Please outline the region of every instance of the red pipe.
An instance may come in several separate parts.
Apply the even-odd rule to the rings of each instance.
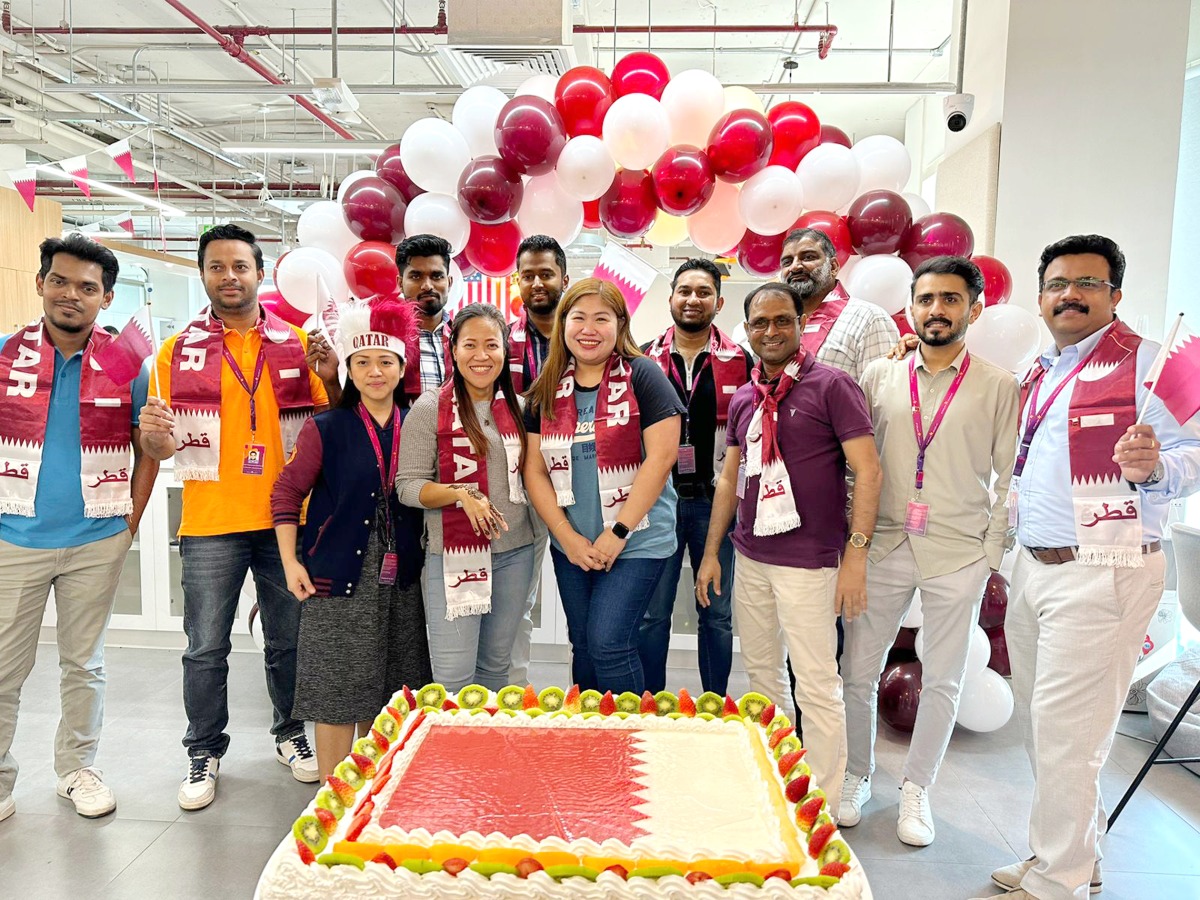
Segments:
[[[204,33],[215,40],[229,55],[254,71],[267,81],[273,84],[282,85],[286,83],[267,67],[248,53],[239,39],[227,37],[211,27],[197,14],[179,0],[166,0],[167,4],[193,23]],[[299,92],[290,95],[296,103],[339,136],[348,140],[355,140],[356,136],[336,122]]]

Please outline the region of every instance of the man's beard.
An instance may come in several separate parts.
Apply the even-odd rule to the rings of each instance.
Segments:
[[[919,337],[923,343],[933,347],[945,346],[961,340],[965,337],[968,325],[965,320],[957,330],[949,330],[952,324],[943,320],[937,320],[948,329],[935,336],[928,334],[929,322],[925,323],[919,330]]]
[[[545,294],[544,299],[531,296],[529,300],[524,302],[525,307],[532,312],[541,315],[546,315],[553,314],[556,310],[561,298],[562,292],[558,291],[552,292],[548,290]]]
[[[807,300],[818,293],[827,292],[832,289],[834,280],[832,274],[832,260],[827,258],[820,268],[810,274],[807,278],[799,279],[794,283],[790,281],[788,283],[799,291],[802,299]]]
[[[78,323],[58,321],[55,317],[47,315],[47,318],[55,327],[64,332],[71,334],[78,334],[92,329],[92,323],[85,324],[81,322]]]
[[[433,317],[442,313],[447,303],[447,295],[436,293],[431,295],[423,295],[418,297],[414,302],[418,310],[424,315],[429,317]]]
[[[702,322],[692,321],[683,321],[672,312],[672,318],[676,327],[682,331],[692,334],[700,333],[710,327],[716,314]]]

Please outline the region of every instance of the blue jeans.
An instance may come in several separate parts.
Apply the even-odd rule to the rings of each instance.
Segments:
[[[183,743],[191,755],[223,756],[229,746],[227,687],[231,632],[246,571],[253,571],[265,647],[264,654],[267,686],[274,712],[271,732],[279,743],[303,732],[304,722],[292,718],[296,673],[296,651],[301,605],[289,591],[273,529],[253,531],[211,536],[183,536],[180,541],[184,603],[184,630],[189,642],[183,657],[183,684],[184,704],[189,723]]]
[[[483,615],[462,616],[452,620],[446,620],[447,603],[443,574],[444,557],[440,554],[426,554],[424,599],[433,679],[453,693],[473,682],[496,691],[507,685],[514,644],[524,615],[533,577],[533,545],[492,555],[492,584],[491,611]]]
[[[711,499],[704,498],[680,499],[677,510],[677,551],[668,558],[640,627],[638,648],[645,677],[645,689],[655,693],[666,688],[666,668],[672,618],[685,550],[689,553],[693,573],[698,569],[703,557],[712,506]],[[732,601],[734,549],[728,532],[723,539],[718,553],[722,572],[719,596],[709,589],[710,606],[702,608],[697,602],[699,670],[703,689],[722,695],[726,694],[733,653]]]
[[[584,571],[572,564],[564,553],[551,545],[555,574],[567,623],[572,652],[572,679],[582,689],[610,690],[615,694],[626,691],[641,694],[645,688],[642,667],[637,648],[638,630],[665,563],[663,559],[617,557],[610,571]]]

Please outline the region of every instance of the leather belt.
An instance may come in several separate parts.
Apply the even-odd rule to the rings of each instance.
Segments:
[[[682,500],[707,499],[712,499],[714,489],[712,486],[699,483],[695,481],[678,481],[675,486],[678,497]]]
[[[1044,548],[1025,547],[1036,560],[1044,564],[1055,565],[1075,560],[1077,547]],[[1155,541],[1148,544],[1142,545],[1142,553],[1147,554],[1161,551],[1161,541]]]

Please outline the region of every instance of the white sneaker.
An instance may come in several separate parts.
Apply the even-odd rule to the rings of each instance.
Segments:
[[[303,783],[314,783],[320,781],[320,776],[316,758],[307,740],[306,734],[302,732],[291,738],[276,744],[277,759],[281,764],[288,765],[295,779]]]
[[[10,795],[6,798],[0,801],[0,822],[11,816],[15,813],[16,806],[14,797]]]
[[[188,774],[179,788],[178,797],[179,806],[186,810],[196,810],[204,808],[211,804],[215,798],[219,768],[219,758],[209,755],[190,756]]]
[[[1026,873],[1036,862],[1036,857],[1032,857],[1026,860],[1002,867],[994,871],[991,876],[993,883],[1010,893],[1019,890],[1021,881]],[[1089,894],[1097,894],[1102,892],[1102,869],[1100,859],[1094,863],[1089,889]]]
[[[871,798],[871,781],[869,776],[860,777],[847,771],[844,777],[837,817],[839,827],[851,827],[857,825],[861,819],[862,808]]]
[[[111,813],[116,807],[115,797],[111,789],[106,786],[101,779],[101,773],[93,767],[84,767],[58,778],[56,791],[58,796],[72,801],[78,814],[88,818],[97,818]]]
[[[897,827],[897,834],[902,843],[923,848],[934,841],[935,831],[927,789],[907,780],[900,789],[902,794]]]

